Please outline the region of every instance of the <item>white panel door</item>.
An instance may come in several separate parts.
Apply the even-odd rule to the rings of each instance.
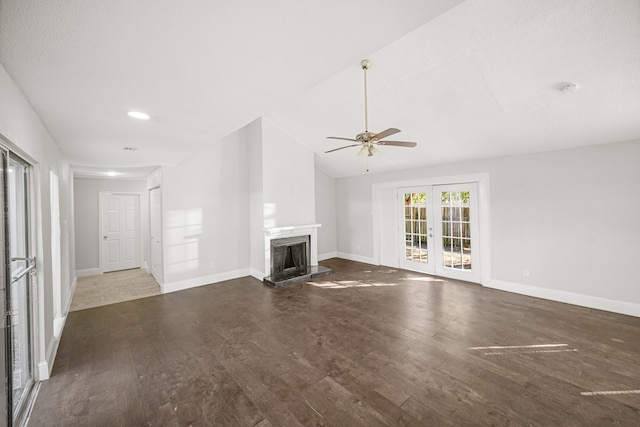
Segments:
[[[161,188],[154,188],[149,191],[150,217],[150,259],[151,273],[159,285],[163,282],[162,257],[162,233],[161,210]]]
[[[136,194],[123,194],[101,193],[102,241],[102,259],[101,268],[103,272],[107,272],[135,268],[139,268],[141,264],[140,219],[139,209],[140,197]]]

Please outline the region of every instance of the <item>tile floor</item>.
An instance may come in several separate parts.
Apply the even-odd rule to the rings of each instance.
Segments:
[[[132,269],[112,272],[99,275],[79,278],[73,298],[70,311],[75,311],[143,298],[161,294],[160,288],[154,278],[143,269]]]

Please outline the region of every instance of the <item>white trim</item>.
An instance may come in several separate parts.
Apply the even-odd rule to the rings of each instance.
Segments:
[[[255,278],[261,281],[263,281],[265,276],[264,273],[253,268],[251,268],[250,271],[250,275]]]
[[[211,284],[228,280],[249,276],[251,271],[248,268],[215,274],[169,283],[165,283],[161,285],[161,290],[163,294]]]
[[[85,277],[92,276],[101,275],[102,273],[99,268],[92,268],[88,269],[76,270],[76,275],[78,278],[81,277]]]
[[[70,309],[72,301],[77,285],[77,276],[73,281],[69,293],[70,297],[67,302],[64,311],[64,317],[59,317],[54,319],[54,334],[45,355],[45,360],[38,362],[38,380],[42,381],[48,379],[54,364],[57,351]]]
[[[41,381],[49,379],[49,366],[47,362],[48,361],[42,361],[38,363],[38,377],[39,381]]]
[[[73,280],[73,281],[69,290],[69,298],[66,304],[66,306],[63,312],[65,314],[65,318],[67,316],[70,310],[71,304],[74,296],[78,281],[77,277],[76,276]]]
[[[493,280],[489,285],[485,285],[486,287],[529,296],[596,309],[632,316],[640,317],[640,304],[631,303],[587,295],[528,285],[498,280]]]
[[[316,228],[321,227],[321,224],[307,224],[309,225],[287,226],[277,227],[273,227],[265,228],[264,231],[267,236],[274,235],[278,235],[278,237],[281,235],[298,235],[298,233],[311,228]]]
[[[337,252],[337,257],[348,260],[364,263],[378,266],[379,264],[373,257],[369,257],[353,254],[351,254],[343,252]]]
[[[329,252],[321,254],[318,255],[318,261],[323,261],[331,258],[335,258],[338,257],[338,252],[336,251],[331,251],[333,252]]]

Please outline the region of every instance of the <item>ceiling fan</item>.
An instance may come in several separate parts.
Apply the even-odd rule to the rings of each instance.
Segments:
[[[414,142],[382,140],[385,138],[400,132],[400,130],[395,128],[390,128],[378,133],[370,132],[368,128],[367,85],[366,74],[372,63],[369,59],[365,59],[360,62],[364,73],[364,97],[365,119],[365,131],[356,135],[355,139],[351,138],[329,136],[328,139],[345,140],[357,143],[326,151],[325,153],[329,153],[347,148],[361,146],[357,156],[366,157],[372,157],[380,151],[374,146],[379,145],[383,145],[403,147],[414,147],[418,144]]]

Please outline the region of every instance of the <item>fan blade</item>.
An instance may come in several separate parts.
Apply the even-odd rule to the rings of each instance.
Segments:
[[[330,150],[329,150],[324,153],[329,153],[343,149],[353,147],[359,146],[362,144],[355,144],[351,145],[345,146]]]
[[[329,139],[344,140],[349,141],[358,142],[358,140],[350,138],[338,137],[337,137],[330,136],[325,138]]]
[[[395,141],[378,141],[377,144],[380,145],[396,146],[403,147],[414,147],[418,144],[415,142]]]
[[[399,129],[394,128],[390,128],[386,130],[379,133],[375,135],[373,135],[371,139],[374,139],[379,140],[391,135],[401,132]]]

